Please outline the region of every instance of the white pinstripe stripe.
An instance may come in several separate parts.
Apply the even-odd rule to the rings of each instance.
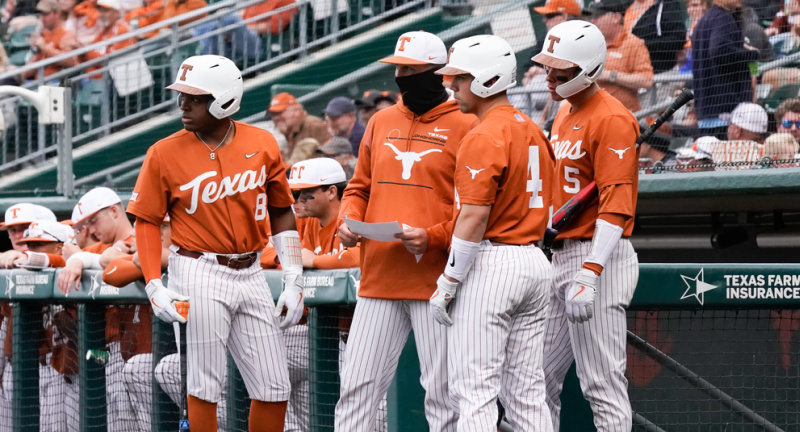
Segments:
[[[451,307],[451,316],[454,322],[448,333],[448,358],[451,386],[451,396],[459,409],[458,431],[496,432],[497,412],[496,399],[500,397],[507,411],[507,417],[516,431],[551,431],[550,415],[545,400],[542,351],[547,298],[551,282],[551,268],[541,251],[534,246],[493,246],[487,241],[483,241],[473,266],[460,287],[457,298]]]
[[[241,374],[250,398],[263,401],[283,401],[288,399],[290,387],[283,336],[272,313],[274,305],[270,291],[257,262],[248,269],[236,270],[220,265],[212,258],[206,256],[195,259],[171,253],[170,258],[170,288],[190,297],[190,309],[187,327],[187,388],[188,394],[210,402],[219,402],[224,384],[226,359],[228,348]]]
[[[340,398],[336,407],[335,430],[345,432],[367,432],[373,430],[378,408],[388,389],[395,374],[400,355],[408,337],[409,331],[413,330],[420,362],[421,376],[420,382],[426,391],[425,412],[431,431],[455,432],[455,413],[450,404],[447,380],[446,347],[446,332],[444,327],[435,322],[430,313],[427,301],[401,301],[366,298],[359,298],[354,315],[345,354],[346,359],[342,373]]]
[[[593,319],[581,324],[570,324],[566,318],[564,307],[564,293],[589,253],[591,242],[565,241],[565,247],[554,254],[555,281],[550,298],[549,314],[545,334],[544,370],[547,382],[547,400],[552,414],[554,429],[559,429],[561,406],[559,397],[568,368],[575,358],[582,391],[593,409],[595,425],[598,431],[630,431],[632,426],[632,414],[627,391],[627,380],[624,375],[626,366],[626,333],[627,327],[625,309],[630,303],[638,280],[638,259],[628,239],[622,239],[614,251],[598,281]]]

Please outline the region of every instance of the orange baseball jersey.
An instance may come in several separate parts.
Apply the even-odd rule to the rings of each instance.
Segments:
[[[302,243],[302,248],[310,250],[318,256],[313,261],[314,268],[327,269],[334,269],[359,267],[360,261],[360,247],[358,246],[349,249],[342,246],[338,236],[338,232],[339,224],[334,222],[330,223],[322,228],[318,218],[306,218],[305,228]]]
[[[446,262],[447,250],[452,232],[452,216],[454,201],[453,177],[456,151],[462,138],[478,119],[474,116],[461,113],[455,102],[451,100],[443,103],[421,116],[417,116],[401,103],[377,112],[369,121],[361,144],[357,166],[355,172],[344,193],[340,216],[367,222],[398,222],[409,226],[425,228],[428,236],[428,250],[418,262],[413,254],[409,253],[401,242],[382,242],[366,240],[361,245],[362,276],[359,296],[385,299],[428,300],[436,287],[435,282]]]
[[[138,304],[118,305],[119,314],[120,340],[120,350],[122,358],[126,361],[135,355],[152,352],[152,309],[150,305]]]
[[[623,73],[634,73],[653,80],[653,70],[648,49],[642,40],[634,35],[622,31],[616,41],[608,45],[605,70]],[[604,82],[603,87],[610,94],[620,100],[626,108],[633,112],[639,111],[641,107],[638,97],[638,89],[632,89],[616,84]]]
[[[220,156],[212,160],[208,149],[193,133],[182,130],[158,142],[148,149],[141,173],[133,192],[127,211],[135,216],[157,225],[161,224],[166,213],[170,214],[173,244],[190,250],[226,254],[244,253],[262,250],[267,243],[269,230],[267,206],[290,207],[293,202],[277,143],[268,131],[235,121],[235,136],[232,142],[216,151]]]
[[[636,119],[623,105],[601,88],[582,106],[574,112],[570,112],[572,107],[568,102],[561,108],[555,118],[551,134],[551,142],[556,158],[553,204],[554,211],[559,208],[590,182],[594,180],[600,190],[610,185],[622,185],[623,194],[614,194],[608,199],[594,201],[562,229],[558,237],[562,239],[592,238],[598,213],[612,213],[630,216],[624,226],[623,237],[630,237],[633,227],[633,218],[637,202],[638,180],[638,150],[634,144],[640,133]]]
[[[44,318],[44,332],[46,351],[52,352],[50,363],[55,370],[62,374],[73,374],[78,372],[79,359],[77,341],[77,305],[64,305],[63,310],[53,313],[50,307],[43,308]]]
[[[489,111],[479,125],[466,134],[459,147],[455,170],[456,215],[461,204],[492,205],[484,238],[507,244],[525,245],[541,240],[549,219],[552,191],[542,186],[552,184],[553,177],[554,155],[544,134],[529,117],[510,105],[501,105]]]

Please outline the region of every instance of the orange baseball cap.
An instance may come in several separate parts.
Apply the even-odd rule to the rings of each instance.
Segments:
[[[269,112],[278,113],[282,112],[287,109],[290,105],[294,105],[298,104],[298,103],[295,97],[287,92],[283,92],[278,94],[271,100],[270,105],[268,109]]]
[[[380,62],[398,65],[415,65],[438,64],[442,65],[447,63],[447,51],[445,46],[441,39],[434,34],[423,31],[413,31],[405,33],[399,37],[393,56],[378,60]]]
[[[581,6],[574,0],[549,0],[544,6],[533,8],[534,11],[540,14],[544,15],[564,12],[573,16],[581,16]]]

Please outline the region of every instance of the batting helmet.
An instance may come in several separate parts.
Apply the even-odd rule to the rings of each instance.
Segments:
[[[194,95],[211,95],[213,100],[208,106],[208,112],[218,120],[232,115],[239,110],[243,93],[243,82],[240,70],[232,61],[224,57],[215,55],[201,55],[187,58],[180,66],[175,82],[166,88],[183,93]]]
[[[606,58],[606,43],[603,35],[597,27],[591,23],[578,20],[564,22],[557,25],[548,32],[541,52],[532,58],[533,61],[552,68],[565,69],[576,67],[580,68],[580,72],[571,80],[556,87],[555,91],[559,96],[567,98],[587,88],[594,83],[603,71]]]
[[[451,47],[447,63],[444,68],[437,70],[436,73],[442,75],[453,75],[470,74],[474,77],[470,89],[472,93],[482,98],[492,96],[515,86],[517,65],[514,52],[510,45],[502,38],[492,35],[480,35],[459,40]]]

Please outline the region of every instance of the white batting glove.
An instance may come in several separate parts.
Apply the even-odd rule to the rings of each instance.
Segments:
[[[189,301],[189,297],[177,293],[164,287],[161,279],[153,279],[147,284],[145,289],[150,300],[154,314],[163,321],[169,323],[177,322],[185,325],[186,320],[178,313],[173,302],[176,301]]]
[[[458,285],[458,282],[452,282],[446,279],[445,275],[441,274],[437,281],[437,289],[430,298],[429,301],[430,310],[437,322],[448,327],[453,325],[453,322],[448,313],[449,306],[455,298]]]
[[[565,307],[568,320],[573,323],[581,323],[587,321],[593,317],[594,302],[596,290],[597,280],[600,277],[590,270],[582,269],[577,272],[569,289],[567,290],[565,298]]]
[[[302,273],[287,273],[283,275],[284,288],[277,302],[274,313],[275,317],[280,317],[283,313],[284,306],[286,309],[286,316],[279,322],[280,329],[285,329],[298,323],[302,317],[304,310],[303,292],[304,284]]]

